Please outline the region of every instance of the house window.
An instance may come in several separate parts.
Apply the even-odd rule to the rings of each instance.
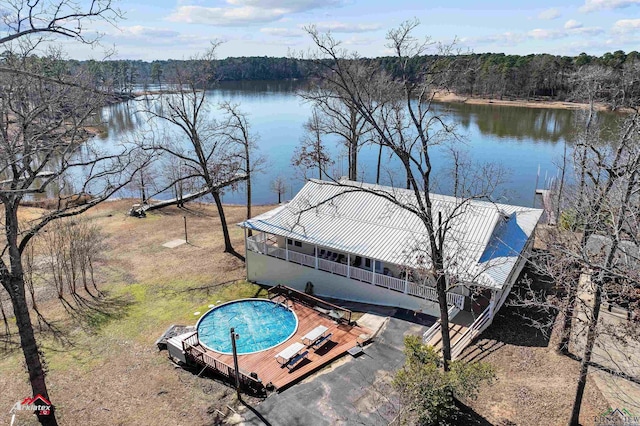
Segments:
[[[294,243],[296,247],[302,247],[302,243],[298,241],[295,241]]]
[[[365,266],[366,268],[370,268],[371,266],[371,259],[367,258],[365,260]]]
[[[292,245],[293,243],[291,239],[287,239],[287,245]]]

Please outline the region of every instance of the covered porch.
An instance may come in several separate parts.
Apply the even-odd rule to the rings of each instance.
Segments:
[[[426,280],[419,282],[418,274],[411,268],[358,255],[354,253],[339,251],[315,244],[311,244],[282,236],[254,230],[254,235],[248,236],[245,228],[245,245],[247,252],[275,258],[304,267],[382,288],[395,292],[437,303],[437,295],[434,283]],[[462,310],[471,306],[464,294],[449,292],[447,296],[447,303],[458,310]],[[459,291],[465,290],[460,287]]]

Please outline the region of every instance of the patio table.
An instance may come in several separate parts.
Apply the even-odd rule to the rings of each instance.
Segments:
[[[321,338],[328,329],[326,326],[321,325],[316,327],[301,338],[303,343],[308,346],[312,345],[320,338]]]

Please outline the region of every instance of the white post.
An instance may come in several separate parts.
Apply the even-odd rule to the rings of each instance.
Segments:
[[[246,228],[243,228],[244,232],[245,250],[245,259],[247,259],[247,249],[248,245],[247,230]]]
[[[347,278],[350,278],[350,253],[348,253],[347,256]]]
[[[408,292],[408,268],[406,268],[405,271],[405,281],[404,294],[407,294]]]
[[[494,314],[495,300],[496,293],[495,290],[492,290],[491,292],[492,294],[489,305],[490,311],[489,309],[490,318],[493,318]]]
[[[319,246],[315,245],[315,268],[317,271],[318,267],[318,247]]]
[[[289,261],[289,249],[288,251],[289,239],[287,238],[285,238],[285,257],[286,261]]]
[[[375,285],[376,277],[376,260],[374,259],[372,259],[372,284]]]
[[[265,231],[263,234],[263,244],[264,254],[267,255],[268,255],[267,248],[267,234]]]

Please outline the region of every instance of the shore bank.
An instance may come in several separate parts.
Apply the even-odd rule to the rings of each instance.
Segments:
[[[434,97],[434,101],[446,103],[459,103],[477,105],[492,105],[507,106],[529,108],[546,108],[572,110],[581,110],[589,108],[589,104],[585,103],[566,102],[562,101],[526,100],[505,100],[486,98],[479,98],[460,96],[454,93],[437,93]],[[595,104],[596,111],[611,111],[605,104]],[[621,110],[616,112],[625,112]]]

